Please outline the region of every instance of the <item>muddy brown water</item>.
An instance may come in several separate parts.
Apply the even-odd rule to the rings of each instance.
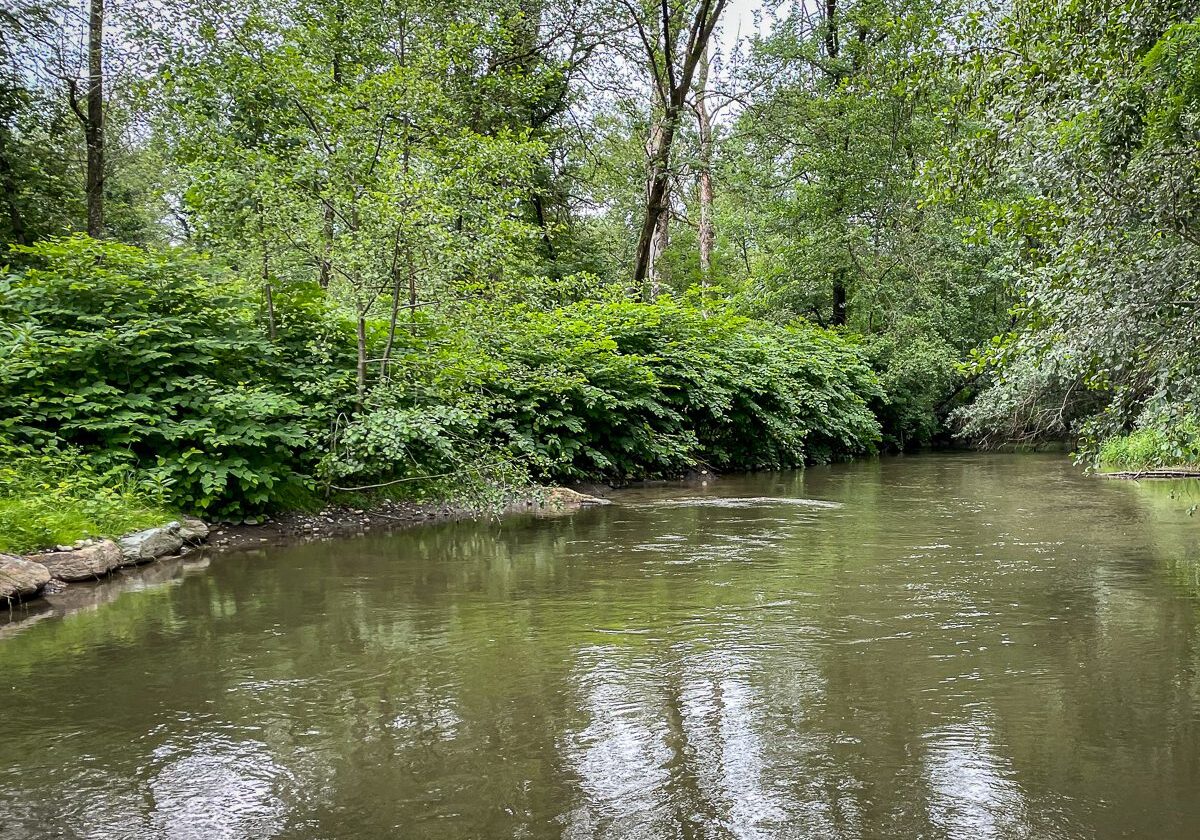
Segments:
[[[562,518],[434,525],[391,534],[223,555],[80,591],[51,611],[15,616],[0,632],[0,836],[8,838],[856,838],[1200,838],[1200,520],[1197,484],[1089,480],[1062,457],[954,454],[908,457],[625,492],[615,505]]]

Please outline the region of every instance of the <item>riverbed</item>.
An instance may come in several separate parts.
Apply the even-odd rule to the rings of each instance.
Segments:
[[[7,838],[646,838],[1037,838],[1200,837],[1200,516],[1197,484],[1089,479],[1062,456],[934,454],[622,491],[611,505],[561,517],[442,523],[395,532],[190,559],[97,586],[75,606],[21,617],[0,628],[0,834]]]

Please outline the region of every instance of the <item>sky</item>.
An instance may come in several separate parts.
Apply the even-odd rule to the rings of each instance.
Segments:
[[[756,28],[754,18],[754,13],[761,10],[764,4],[762,0],[730,0],[724,13],[719,38],[722,52],[727,54],[730,49],[739,37],[743,37],[756,33]]]

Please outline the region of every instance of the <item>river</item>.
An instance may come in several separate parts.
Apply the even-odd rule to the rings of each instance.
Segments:
[[[1085,477],[1062,456],[934,454],[625,491],[614,505],[566,517],[432,525],[394,533],[201,558],[92,588],[86,608],[57,610],[0,626],[0,835],[9,838],[588,838],[964,838],[1194,838],[1200,835],[1200,518],[1188,510],[1200,500],[1196,485],[1117,482]]]

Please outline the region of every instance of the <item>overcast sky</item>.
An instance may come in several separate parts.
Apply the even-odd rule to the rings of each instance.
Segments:
[[[729,0],[728,6],[723,16],[723,21],[721,25],[720,42],[722,52],[727,53],[739,37],[745,37],[756,33],[754,13],[762,8],[764,0]]]

